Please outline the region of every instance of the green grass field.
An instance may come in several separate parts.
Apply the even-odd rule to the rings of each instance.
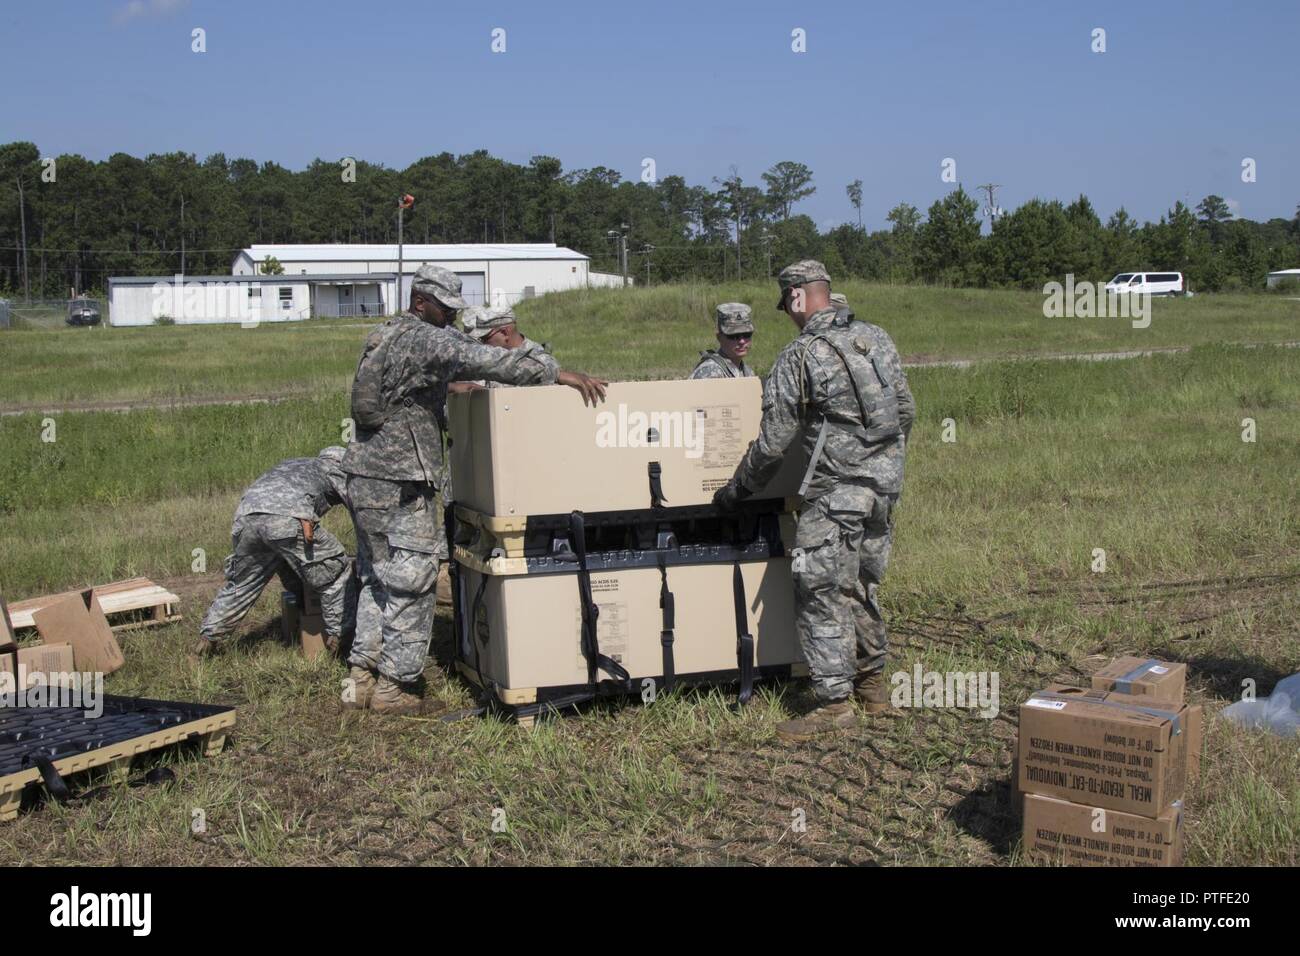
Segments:
[[[51,406],[157,400],[333,395],[347,388],[367,325],[351,319],[263,325],[257,328],[180,326],[13,331],[0,334],[0,411]],[[1043,296],[1037,293],[858,284],[849,282],[843,288],[860,315],[888,328],[906,361],[947,360],[1110,350],[1141,350],[1205,344],[1300,342],[1300,302],[1262,294],[1154,300],[1150,327],[1137,330],[1124,318],[1044,319]],[[712,308],[722,301],[744,301],[754,306],[757,329],[752,362],[763,372],[794,331],[788,319],[774,310],[774,285],[751,283],[721,286],[683,285],[634,290],[594,290],[551,295],[519,304],[520,325],[531,338],[549,343],[563,365],[619,380],[684,377],[702,349],[713,345]]]
[[[1296,304],[1255,297],[1158,302],[1152,328],[1071,336],[1036,313],[1020,294],[920,291],[929,311],[903,307],[909,290],[849,287],[855,306],[888,326],[905,353],[949,357],[1195,345],[1191,352],[1112,362],[995,362],[968,369],[924,368],[910,373],[918,407],[893,563],[882,594],[895,648],[890,670],[997,670],[1002,710],[996,720],[944,709],[907,711],[808,746],[777,741],[773,723],[808,702],[800,684],[765,689],[745,713],[730,711],[731,689],[695,692],[543,722],[530,734],[493,720],[456,723],[350,714],[337,703],[342,664],[306,661],[278,641],[276,593],[263,596],[238,647],[194,669],[183,653],[219,581],[233,508],[245,484],[275,461],[337,442],[360,328],[154,329],[0,335],[7,369],[15,340],[47,375],[23,377],[5,401],[114,400],[170,395],[289,394],[283,404],[55,415],[57,441],[41,442],[41,414],[0,417],[0,589],[11,601],[54,589],[145,573],[182,594],[185,622],[123,638],[128,665],[108,680],[110,692],[238,704],[241,719],[234,746],[220,758],[168,757],[179,777],[171,788],[110,788],[97,799],[44,807],[0,828],[0,862],[134,863],[829,863],[1018,864],[1018,811],[1008,783],[1019,702],[1049,681],[1082,682],[1109,657],[1133,652],[1189,663],[1189,697],[1210,712],[1203,775],[1186,800],[1189,864],[1300,863],[1300,756],[1293,741],[1238,729],[1216,716],[1250,678],[1263,693],[1300,666],[1300,516],[1300,348],[1225,348],[1214,341],[1289,341]],[[533,301],[521,313],[528,334],[551,341],[563,361],[626,378],[681,374],[707,332],[707,304],[743,294],[685,288],[568,296],[581,318],[563,319],[560,296]],[[428,678],[438,706],[467,707],[469,688],[447,672],[449,618],[441,609]],[[81,392],[59,393],[47,371],[92,360],[87,336],[109,343],[103,379],[79,373]],[[335,367],[310,373],[289,361],[295,338],[325,336]],[[760,366],[791,333],[760,310]],[[191,351],[207,357],[181,392],[180,365]],[[208,834],[190,834],[192,809],[206,810]],[[1092,573],[1093,548],[1106,549],[1106,572]],[[1255,419],[1258,440],[1242,442],[1244,418]],[[206,572],[191,571],[194,548],[206,552]],[[326,522],[350,542],[345,514]],[[807,833],[790,829],[795,810],[805,811]],[[504,811],[508,832],[493,832],[494,811]],[[956,441],[944,442],[944,419],[953,419]],[[136,354],[118,341],[146,343]]]

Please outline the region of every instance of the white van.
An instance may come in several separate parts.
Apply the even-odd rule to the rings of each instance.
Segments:
[[[1119,273],[1105,285],[1105,292],[1159,295],[1187,295],[1187,289],[1183,274],[1178,272]]]

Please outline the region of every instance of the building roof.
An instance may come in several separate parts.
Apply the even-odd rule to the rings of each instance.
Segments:
[[[320,283],[341,282],[363,284],[395,279],[395,273],[351,273],[306,275],[293,273],[281,275],[185,275],[181,277],[184,282],[245,284],[250,283],[265,284]],[[161,276],[135,276],[109,277],[108,282],[112,285],[149,285],[175,282],[177,275]]]
[[[420,260],[447,261],[472,260],[589,260],[587,256],[568,248],[549,243],[503,244],[409,244],[403,244],[403,257],[405,261]],[[397,260],[398,254],[397,244],[257,244],[244,249],[240,252],[258,263],[270,255],[281,262],[348,260]]]
[[[1279,270],[1268,273],[1271,276],[1282,276],[1295,275],[1300,276],[1300,268],[1289,269]]]

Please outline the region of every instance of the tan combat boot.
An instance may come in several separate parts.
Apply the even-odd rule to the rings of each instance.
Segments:
[[[797,718],[781,722],[776,725],[776,732],[780,738],[788,740],[807,740],[817,735],[853,726],[857,720],[853,706],[847,699],[821,705],[801,718]]]
[[[353,665],[349,669],[349,678],[352,682],[353,695],[351,700],[344,698],[344,707],[351,709],[364,709],[370,706],[376,688],[377,682],[375,674],[367,668]]]
[[[890,711],[889,691],[887,687],[883,669],[874,672],[856,677],[854,693],[864,712],[868,714],[878,714]]]
[[[192,663],[196,664],[205,659],[209,659],[219,651],[218,643],[203,637],[199,637],[191,647],[188,653],[188,658]]]
[[[399,715],[420,713],[423,701],[421,696],[405,688],[409,685],[403,685],[381,674],[378,678],[373,694],[370,699],[370,707],[372,711]]]

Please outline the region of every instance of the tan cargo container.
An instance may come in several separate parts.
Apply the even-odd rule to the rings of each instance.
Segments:
[[[456,548],[459,605],[462,611],[461,633],[457,635],[458,668],[477,684],[479,671],[495,688],[500,702],[510,706],[530,704],[588,688],[588,669],[581,645],[582,624],[578,580],[575,572],[527,573],[524,559],[477,560],[464,548]],[[733,600],[733,562],[670,565],[665,570],[675,606],[673,653],[676,678],[687,682],[734,679],[738,668],[736,621]],[[643,679],[663,677],[661,575],[657,565],[604,570],[590,569],[592,596],[599,609],[597,632],[599,651],[623,666],[631,677],[630,691],[640,693]],[[805,675],[794,629],[793,590],[787,557],[740,563],[745,589],[749,631],[754,636],[756,675],[765,677]]]
[[[605,402],[595,407],[585,406],[574,390],[563,386],[484,389],[448,397],[452,482],[457,504],[488,516],[562,515],[576,508],[588,513],[652,508],[650,465],[658,462],[662,504],[672,508],[709,505],[715,490],[729,480],[750,442],[757,437],[761,414],[761,384],[757,378],[612,383]],[[792,448],[776,479],[755,498],[787,498],[795,495],[807,464],[797,446]]]

